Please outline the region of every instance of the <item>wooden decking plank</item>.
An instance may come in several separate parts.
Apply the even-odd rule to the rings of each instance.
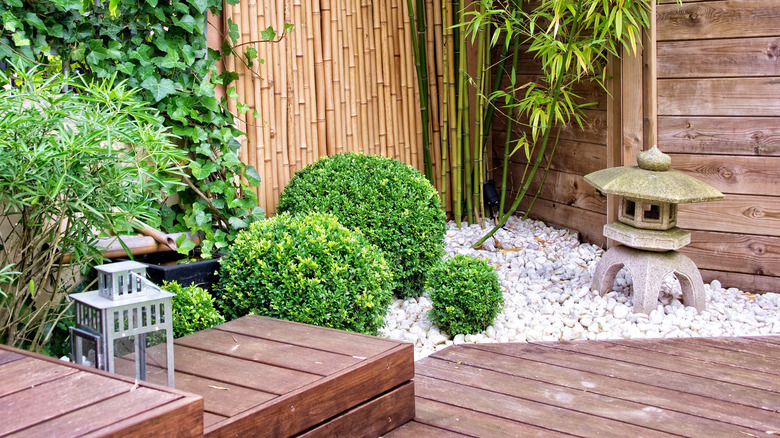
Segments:
[[[134,416],[182,397],[171,393],[163,393],[148,388],[140,387],[134,390],[125,392],[109,398],[67,413],[44,423],[39,423],[32,427],[17,431],[8,437],[15,437],[32,436],[65,438],[81,436],[102,428],[107,424],[117,422],[129,416]]]
[[[0,436],[4,433],[10,433],[53,418],[129,390],[133,386],[126,382],[86,372],[70,374],[56,380],[5,396],[0,399],[0,416],[3,420],[0,429]]]
[[[225,417],[229,417],[245,411],[252,407],[277,397],[277,395],[227,383],[215,381],[198,376],[176,372],[175,377],[176,388],[180,390],[203,396],[204,402],[204,410],[208,413]]]
[[[330,420],[324,424],[299,435],[300,438],[332,437],[374,437],[381,436],[393,429],[398,425],[408,422],[415,416],[414,399],[414,385],[411,381],[399,387],[379,396]]]
[[[577,435],[620,436],[640,436],[651,437],[674,436],[667,433],[619,421],[574,411],[563,407],[533,401],[470,386],[466,383],[456,383],[418,375],[415,379],[415,384],[421,397],[443,402],[458,400],[457,404],[467,406],[472,410],[495,416],[561,432]],[[472,420],[467,416],[462,421],[468,422]]]
[[[499,438],[506,437],[568,437],[572,435],[506,418],[449,404],[453,402],[463,404],[457,399],[449,400],[449,403],[426,398],[417,388],[418,396],[416,402],[416,416],[414,422],[434,428],[435,434],[426,436],[438,437],[440,430],[450,433],[462,434],[467,436]],[[394,437],[391,432],[390,437]]]
[[[699,362],[711,363],[729,366],[757,372],[780,375],[780,345],[776,348],[764,348],[762,355],[730,350],[720,347],[726,343],[717,341],[708,343],[702,338],[669,339],[668,340],[654,339],[647,339],[642,342],[632,341],[606,341],[621,345],[648,350],[670,355],[679,356]],[[772,390],[780,390],[779,382]],[[762,389],[771,389],[766,386]],[[740,373],[739,369],[734,372]]]
[[[449,438],[459,438],[470,437],[468,435],[427,425],[416,421],[411,421],[383,435],[386,438],[417,438],[426,437]]]
[[[151,437],[160,438],[193,438],[202,437],[203,427],[203,403],[200,397],[189,396],[143,412],[135,416],[127,418],[84,436],[86,438],[147,438]]]
[[[174,363],[177,371],[217,381],[246,387],[273,394],[285,394],[317,381],[322,377],[315,375],[293,370],[280,368],[257,362],[231,357],[183,346],[175,346],[174,351],[175,359]]]
[[[744,339],[772,344],[779,345],[780,345],[780,336],[755,336],[753,337],[744,337]]]
[[[780,406],[780,378],[768,379],[760,372],[728,365],[717,359],[723,350],[711,349],[711,356],[701,355],[696,359],[665,353],[667,349],[674,348],[650,339],[648,342],[636,343],[630,346],[619,341],[579,342],[563,342],[538,345],[596,356],[626,363],[630,363],[702,378],[712,383],[716,381],[727,390],[739,390],[732,385],[740,385],[758,390],[774,392],[774,395],[766,394],[767,400],[775,400]]]
[[[753,355],[762,357],[766,357],[768,350],[774,351],[774,358],[775,368],[777,368],[777,361],[780,360],[780,346],[764,343],[751,338],[733,337],[725,337],[713,338],[704,337],[700,338],[696,338],[698,343],[704,345],[724,349],[749,355]]]
[[[15,352],[11,351],[0,350],[0,365],[1,365],[17,360],[22,359],[24,356]]]
[[[218,415],[208,412],[204,412],[204,429],[229,418],[229,417]]]
[[[276,398],[226,420],[206,428],[205,434],[210,437],[244,436],[263,437],[288,436],[299,433],[366,401],[378,394],[388,391],[412,379],[414,375],[413,348],[412,344],[400,344],[396,342],[394,348],[368,358],[355,365]]]
[[[365,357],[379,354],[396,346],[397,342],[381,338],[362,335],[338,330],[279,320],[253,315],[249,315],[216,327],[215,329],[259,338],[268,339],[293,345],[302,346],[350,356]]]
[[[22,359],[7,362],[0,367],[0,397],[15,392],[61,378],[67,375],[77,373],[77,369],[71,368],[66,366],[28,357],[24,357],[20,355]]]
[[[477,344],[476,348],[492,351],[523,358],[546,364],[550,364],[617,377],[621,379],[713,398],[763,409],[777,409],[772,407],[780,406],[780,394],[744,386],[634,363],[624,362],[635,357],[605,357],[606,353],[597,350],[590,354],[567,350],[575,342],[560,342],[556,347],[534,344],[511,343],[507,344]]]
[[[482,364],[474,366],[442,359],[425,360],[418,368],[416,374],[454,383],[465,382],[470,386],[511,396],[515,398],[556,406],[581,413],[633,424],[651,429],[673,434],[714,436],[720,433],[756,433],[757,429],[749,429],[731,424],[718,422],[688,414],[647,405],[629,400],[616,398],[592,392],[587,389],[573,389],[564,385],[537,381],[524,377],[493,370]]]
[[[516,357],[508,357],[497,352],[491,352],[472,347],[461,346],[442,350],[432,357],[417,362],[417,373],[424,373],[428,362],[433,359],[438,359],[497,371],[513,375],[526,377],[550,384],[561,385],[577,390],[590,392],[655,407],[684,413],[757,430],[780,430],[780,417],[761,409],[732,403],[703,396],[678,392],[679,391],[624,380],[594,372],[577,370],[557,365],[544,364]]]
[[[223,355],[247,359],[257,362],[319,375],[327,375],[357,363],[359,360],[350,355],[337,354],[306,347],[300,346],[218,330],[207,330],[177,339],[175,344],[209,351]]]

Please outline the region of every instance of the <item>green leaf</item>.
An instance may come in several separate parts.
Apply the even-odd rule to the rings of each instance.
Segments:
[[[227,220],[231,226],[236,229],[242,229],[247,227],[248,223],[241,219],[237,217],[231,217]]]
[[[259,187],[261,183],[261,178],[259,174],[254,166],[246,166],[245,171],[245,176],[252,187]]]
[[[18,8],[24,7],[24,6],[21,0],[6,0],[6,2],[9,6],[14,7],[20,7]]]
[[[228,22],[228,33],[230,38],[233,42],[235,45],[240,37],[240,35],[238,25],[232,21],[229,17]]]
[[[155,77],[148,77],[139,85],[143,88],[151,92],[154,99],[158,102],[167,96],[176,93],[176,90],[173,81],[167,78],[159,79]]]
[[[270,26],[264,30],[260,33],[261,40],[269,41],[273,41],[276,37],[276,34],[272,26]]]

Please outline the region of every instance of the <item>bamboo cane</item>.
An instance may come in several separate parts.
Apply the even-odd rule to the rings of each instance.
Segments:
[[[473,209],[479,213],[477,219],[484,216],[484,205],[480,201],[483,189],[481,184],[484,179],[484,173],[483,150],[485,146],[482,142],[482,127],[481,123],[484,116],[484,100],[483,98],[485,86],[484,84],[486,51],[485,26],[480,26],[477,31],[477,49],[476,72],[475,82],[476,86],[476,103],[474,136],[473,177],[473,191],[471,194]],[[485,10],[484,3],[480,2],[480,14],[484,14]]]
[[[331,65],[332,71],[332,85],[334,105],[334,112],[336,127],[336,143],[334,153],[340,153],[345,151],[345,147],[347,135],[347,115],[344,78],[343,39],[343,29],[341,20],[339,20],[339,16],[342,12],[340,6],[340,0],[331,0],[331,8],[330,12],[331,26],[331,49],[332,61]]]
[[[348,61],[347,73],[348,85],[346,92],[348,98],[349,118],[350,129],[353,137],[349,140],[348,151],[356,152],[360,150],[362,141],[362,136],[359,119],[360,102],[359,87],[357,77],[358,49],[355,39],[355,30],[357,18],[353,0],[342,0],[345,5],[346,14],[345,33],[346,38],[345,51]]]
[[[474,223],[472,191],[472,182],[473,178],[471,162],[470,127],[470,112],[468,108],[469,96],[469,91],[467,79],[467,70],[468,66],[467,59],[465,37],[459,40],[460,45],[459,66],[459,110],[461,114],[460,128],[462,137],[461,144],[463,151],[462,159],[464,168],[463,176],[466,206],[466,212],[469,224]],[[465,7],[460,9],[459,14],[459,22],[465,22]]]
[[[410,147],[410,159],[409,163],[417,169],[422,168],[420,145],[417,137],[422,135],[418,113],[419,105],[416,105],[417,100],[416,91],[416,80],[413,53],[413,41],[404,38],[403,64],[405,72],[406,83],[405,92],[405,104],[404,106],[406,114],[405,120],[407,124],[406,134]],[[401,0],[401,14],[400,18],[403,28],[399,35],[409,35],[413,32],[412,27],[415,23],[410,23],[409,18],[408,2]]]
[[[377,153],[387,157],[388,150],[387,147],[387,122],[385,100],[385,81],[383,69],[384,45],[382,44],[380,8],[376,6],[372,8],[372,19],[375,43],[375,69],[377,88],[377,103],[379,127],[378,135],[380,149]]]
[[[355,32],[357,36],[357,56],[360,62],[357,62],[357,78],[360,107],[359,115],[360,115],[358,126],[360,130],[361,140],[361,144],[358,150],[366,153],[370,153],[370,137],[373,131],[373,124],[372,115],[369,109],[369,90],[367,86],[368,76],[367,66],[370,60],[369,46],[364,41],[368,38],[368,33],[364,25],[364,18],[363,7],[360,0],[354,0],[356,7],[356,27]]]
[[[327,132],[326,101],[325,97],[326,89],[326,84],[322,30],[323,15],[320,6],[320,0],[313,0],[308,4],[312,5],[312,23],[314,39],[315,81],[316,111],[318,147],[314,159],[327,155],[328,134]]]
[[[286,112],[285,122],[286,128],[284,132],[283,155],[286,167],[284,172],[285,188],[295,169],[297,158],[297,148],[300,141],[297,135],[295,119],[296,113],[300,114],[297,108],[296,85],[296,57],[293,51],[295,40],[295,36],[285,39],[280,43],[284,46],[279,48],[284,51],[284,57],[282,68],[284,75],[284,79],[283,96],[286,96],[287,105],[284,108]],[[284,8],[283,14],[279,14],[283,19],[279,28],[280,32],[284,32],[283,28],[285,23],[290,23],[293,19],[290,1],[281,0]]]

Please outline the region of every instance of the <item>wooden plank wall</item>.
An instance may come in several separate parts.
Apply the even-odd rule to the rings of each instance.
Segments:
[[[671,2],[657,6],[657,23],[658,144],[660,149],[672,156],[672,166],[714,186],[726,195],[726,200],[713,203],[688,204],[680,207],[679,226],[692,231],[692,243],[682,250],[697,263],[706,281],[718,278],[724,286],[733,286],[750,291],[780,291],[780,0],[712,0],[708,1],[684,1],[681,8]]]

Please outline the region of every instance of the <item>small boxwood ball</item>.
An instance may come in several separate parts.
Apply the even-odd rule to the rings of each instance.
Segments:
[[[392,270],[395,282],[394,290],[402,298],[422,295],[426,274],[444,254],[444,237],[446,230],[446,218],[441,208],[438,192],[420,173],[412,167],[390,158],[353,153],[346,153],[323,158],[297,172],[280,196],[278,211],[302,214],[313,212],[324,212],[336,215],[340,223],[352,229],[359,230],[374,244],[382,250]]]
[[[430,319],[443,331],[452,335],[459,334],[475,334],[484,330],[490,325],[501,310],[503,303],[503,297],[498,277],[493,268],[484,260],[462,255],[458,255],[437,265],[431,272],[428,285],[432,307],[428,314]]]
[[[241,232],[220,261],[218,293],[218,303],[227,319],[234,319],[250,313],[293,321],[375,335],[382,323],[392,296],[392,274],[380,250],[359,233],[340,224],[335,216],[322,213],[301,216],[283,214],[252,224],[249,229]]]
[[[173,331],[176,338],[207,329],[225,322],[224,318],[214,307],[214,298],[204,289],[193,284],[185,287],[175,282],[164,282],[162,289],[175,294],[172,300]]]

